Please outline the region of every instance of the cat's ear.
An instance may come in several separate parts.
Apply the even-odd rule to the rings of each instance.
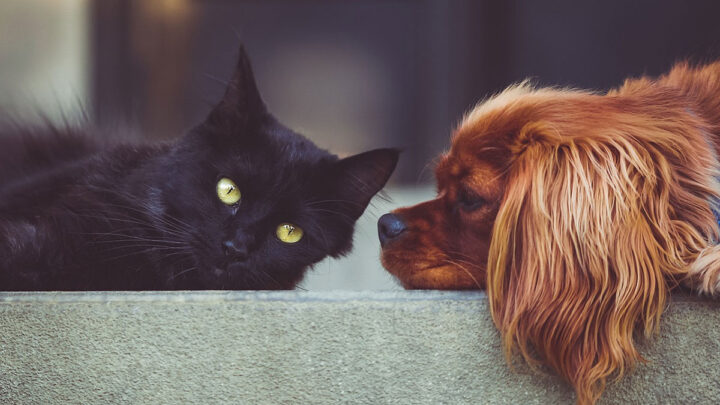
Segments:
[[[359,218],[366,208],[373,196],[382,189],[395,169],[400,152],[396,149],[377,149],[338,160],[334,171],[335,181],[335,194],[349,215],[354,219]]]
[[[213,109],[206,120],[207,124],[229,124],[235,127],[241,127],[248,123],[261,117],[266,113],[266,108],[258,90],[251,66],[249,58],[243,46],[241,45],[236,66],[231,79],[228,83],[224,94],[221,100]]]

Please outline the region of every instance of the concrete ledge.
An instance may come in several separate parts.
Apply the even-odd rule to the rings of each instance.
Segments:
[[[489,317],[486,298],[483,293],[404,292],[290,292],[0,293],[0,403],[162,403],[333,404],[337,403],[516,404],[572,403],[575,395],[560,379],[521,366],[510,372],[500,351],[499,337]],[[666,313],[660,336],[642,346],[649,363],[606,391],[602,403],[673,403],[720,404],[720,302],[675,296]]]

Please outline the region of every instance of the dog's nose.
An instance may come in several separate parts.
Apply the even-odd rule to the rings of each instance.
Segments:
[[[407,229],[405,223],[401,219],[401,218],[391,213],[380,216],[378,223],[378,232],[381,246],[385,246],[387,243],[396,238]]]
[[[223,250],[226,256],[233,257],[231,258],[242,260],[246,259],[248,255],[248,250],[246,245],[238,243],[232,240],[227,240],[222,243]]]

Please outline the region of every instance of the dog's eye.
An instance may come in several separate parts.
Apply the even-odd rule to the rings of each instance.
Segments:
[[[458,194],[458,203],[461,208],[466,211],[474,211],[482,207],[486,204],[486,200],[473,192],[466,190],[461,190]]]

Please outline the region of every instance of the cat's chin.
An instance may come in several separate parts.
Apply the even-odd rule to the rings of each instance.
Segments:
[[[248,270],[248,268],[247,264],[240,262],[232,262],[228,264],[227,265],[224,270],[220,269],[223,273],[224,274],[236,274],[240,272],[244,272]]]

